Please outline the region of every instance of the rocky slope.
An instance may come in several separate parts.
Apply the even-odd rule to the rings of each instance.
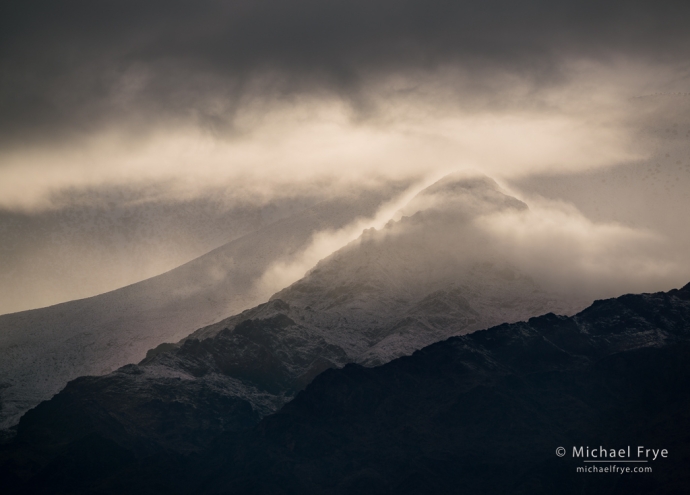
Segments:
[[[45,426],[49,415],[39,407],[23,418],[15,444],[3,448],[1,467],[8,487],[38,493],[167,493],[366,494],[445,493],[502,493],[549,494],[683,493],[689,481],[690,395],[690,283],[682,289],[664,293],[632,295],[597,302],[571,318],[549,314],[519,323],[507,324],[440,342],[379,367],[369,368],[354,364],[322,373],[278,413],[267,416],[253,429],[239,433],[226,432],[193,456],[166,453],[146,456],[131,446],[86,429],[80,439],[56,439]],[[589,465],[572,456],[572,447],[579,445],[620,449],[629,445],[668,450],[669,456],[642,465],[653,467],[652,473],[605,474],[577,473],[576,468]],[[205,403],[197,401],[197,418],[203,419]],[[566,447],[566,457],[560,458],[555,453],[557,446]]]
[[[386,362],[449,336],[462,334],[502,322],[515,321],[547,312],[571,313],[585,304],[540,290],[535,282],[514,268],[491,258],[488,247],[481,254],[468,251],[479,241],[471,223],[478,213],[507,208],[527,208],[524,204],[502,193],[492,180],[450,177],[424,191],[408,206],[416,211],[379,231],[366,231],[361,238],[319,263],[305,278],[274,296],[271,301],[197,331],[178,344],[164,344],[150,351],[141,364],[126,366],[108,375],[75,379],[55,398],[38,406],[21,420],[20,431],[31,428],[65,445],[91,431],[145,456],[156,451],[192,451],[204,448],[218,432],[242,430],[283,405],[323,370],[355,362],[370,366]],[[199,418],[198,403],[204,403],[203,422]]]
[[[683,493],[690,482],[689,470],[690,400],[690,285],[666,293],[631,295],[598,302],[572,318],[549,315],[449,339],[373,370],[356,365],[325,372],[277,414],[266,418],[246,437],[226,436],[202,459],[192,460],[190,471],[200,477],[191,485],[208,493],[436,493],[531,493]],[[588,465],[573,457],[572,446],[621,448],[632,444],[634,460],[636,445],[668,450],[669,457],[640,465],[653,468],[653,472],[618,475],[576,473],[576,468]],[[564,459],[554,455],[558,446],[567,448]]]
[[[393,188],[386,191],[366,191],[354,197],[337,199],[323,203],[237,239],[165,274],[101,295],[45,308],[0,316],[0,430],[16,423],[24,412],[61,390],[67,382],[79,376],[108,373],[126,364],[140,361],[149,349],[163,342],[175,342],[197,329],[261,302],[269,295],[259,290],[256,283],[272,263],[291,258],[309,245],[314,234],[326,229],[338,229],[363,216],[373,216],[382,203],[401,190]]]
[[[402,211],[400,220],[390,222],[380,231],[370,229],[354,242],[321,261],[302,279],[271,297],[272,301],[284,301],[292,310],[303,309],[305,314],[295,314],[295,321],[303,320],[317,331],[331,334],[355,361],[373,365],[404,355],[449,335],[466,333],[500,323],[517,321],[550,311],[571,315],[589,303],[565,294],[546,292],[530,276],[504,261],[495,246],[491,246],[475,223],[482,216],[498,211],[527,209],[527,205],[505,194],[493,180],[483,177],[470,179],[460,176],[448,176],[418,194]],[[262,317],[266,314],[263,308],[257,311],[251,310],[195,332],[188,338],[205,339],[248,318]]]

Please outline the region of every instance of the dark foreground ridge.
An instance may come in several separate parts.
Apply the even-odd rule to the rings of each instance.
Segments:
[[[679,290],[654,294],[628,295],[596,303],[571,318],[547,314],[524,323],[508,324],[440,342],[374,369],[352,364],[323,372],[289,403],[248,430],[220,434],[201,450],[186,454],[167,450],[144,456],[145,449],[90,432],[75,440],[64,441],[46,418],[20,427],[17,437],[0,454],[2,485],[10,493],[54,493],[401,494],[505,494],[584,494],[687,493],[690,479],[690,284]],[[651,473],[577,473],[576,467],[593,466],[571,456],[576,446],[615,449],[641,446],[669,451],[667,457],[639,465],[653,468]],[[197,404],[199,431],[203,432],[205,405],[201,396]],[[147,441],[145,414],[135,428],[142,443]],[[229,417],[238,417],[233,404],[211,406],[228,408]],[[556,448],[566,448],[566,457],[557,457]]]

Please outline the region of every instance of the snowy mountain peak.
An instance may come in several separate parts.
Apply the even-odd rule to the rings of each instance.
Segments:
[[[400,210],[399,215],[404,216],[412,216],[421,212],[427,217],[436,213],[453,214],[470,218],[480,214],[485,214],[508,208],[520,210],[528,209],[526,204],[504,193],[494,180],[485,176],[470,176],[459,173],[453,173],[446,176],[423,190],[418,194],[404,207]]]

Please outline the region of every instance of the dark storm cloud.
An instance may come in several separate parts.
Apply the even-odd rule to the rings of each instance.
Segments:
[[[0,138],[3,143],[90,131],[97,127],[123,120],[135,128],[138,123],[190,121],[221,128],[248,98],[283,97],[305,92],[334,94],[361,103],[368,84],[375,77],[454,66],[466,72],[471,83],[464,91],[480,91],[484,81],[496,72],[517,74],[537,86],[561,83],[560,65],[563,60],[583,58],[602,60],[617,56],[673,64],[683,61],[690,49],[687,21],[690,4],[665,2],[524,1],[370,0],[326,1],[319,0],[159,1],[64,1],[4,2],[0,14]]]

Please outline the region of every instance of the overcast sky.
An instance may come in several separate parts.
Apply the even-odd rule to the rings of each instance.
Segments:
[[[678,245],[687,240],[688,191],[690,82],[690,3],[657,1],[488,1],[406,0],[72,1],[4,2],[0,8],[0,220],[5,237],[0,242],[1,282],[6,293],[26,278],[21,267],[45,263],[47,250],[16,248],[49,240],[68,252],[78,243],[80,258],[46,270],[48,280],[65,288],[51,299],[25,297],[0,313],[87,295],[74,280],[99,269],[104,282],[92,291],[114,288],[170,268],[217,245],[219,236],[185,241],[196,224],[233,230],[222,212],[279,205],[294,208],[361,186],[372,187],[390,180],[420,180],[461,168],[487,174],[520,195],[568,204],[592,222],[616,222],[655,233]],[[100,253],[113,230],[133,228],[113,222],[108,230],[81,226],[75,211],[116,215],[131,210],[158,212],[145,218],[185,218],[160,230],[139,227],[134,237],[108,242],[118,262],[84,254],[85,245]],[[126,251],[138,253],[137,269],[122,277]],[[22,290],[39,294],[40,276]],[[198,214],[180,214],[193,205]]]

